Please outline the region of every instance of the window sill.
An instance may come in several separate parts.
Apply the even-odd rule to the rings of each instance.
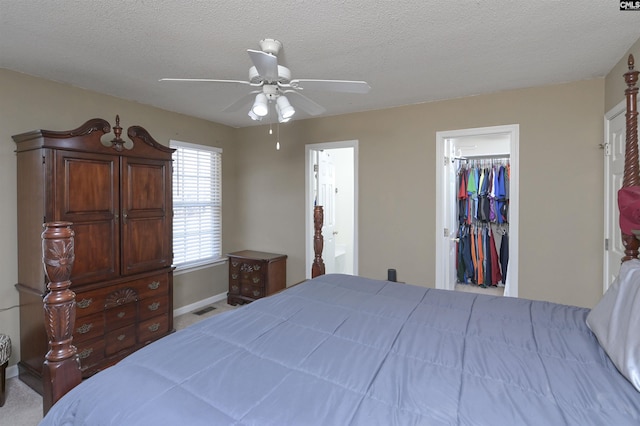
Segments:
[[[208,268],[216,266],[223,264],[227,262],[227,257],[222,257],[213,261],[212,261],[184,266],[178,267],[174,270],[174,276],[183,274],[193,272],[197,270]]]

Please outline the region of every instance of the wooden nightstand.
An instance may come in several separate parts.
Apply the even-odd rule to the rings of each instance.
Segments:
[[[286,287],[286,255],[247,250],[227,254],[229,261],[229,287],[227,303],[233,305],[248,303],[260,298],[270,295]]]

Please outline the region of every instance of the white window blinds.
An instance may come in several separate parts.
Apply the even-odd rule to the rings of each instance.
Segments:
[[[215,261],[221,257],[221,209],[222,205],[221,174],[222,153],[221,149],[171,140],[170,146],[176,149],[173,155],[173,208],[174,212],[173,223],[173,237],[174,265],[179,269],[197,266]]]

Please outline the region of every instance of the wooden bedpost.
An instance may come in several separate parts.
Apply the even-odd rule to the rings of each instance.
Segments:
[[[79,359],[76,348],[72,344],[72,336],[75,320],[75,293],[69,288],[71,284],[70,277],[75,257],[74,252],[74,232],[71,228],[71,222],[50,222],[43,225],[45,229],[42,235],[42,251],[44,268],[48,282],[47,287],[49,291],[44,298],[45,324],[49,342],[49,350],[45,357],[43,368],[43,411],[45,415],[53,404],[74,387],[82,381]]]
[[[628,58],[628,65],[629,71],[623,75],[627,86],[625,91],[626,101],[626,133],[625,156],[624,174],[622,187],[640,186],[640,167],[638,153],[638,131],[637,122],[638,118],[637,103],[637,99],[638,87],[636,87],[639,71],[634,70],[634,57],[630,54]],[[622,259],[622,262],[632,259],[638,258],[639,252],[640,242],[635,235],[629,235],[622,232],[622,241],[625,248],[625,255]]]
[[[323,244],[322,228],[323,224],[323,206],[314,206],[314,252],[315,254],[312,266],[312,278],[325,274],[325,266],[322,258]]]

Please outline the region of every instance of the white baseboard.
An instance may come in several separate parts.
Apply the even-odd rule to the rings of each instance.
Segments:
[[[174,310],[173,313],[174,317],[188,313],[203,307],[222,300],[226,299],[228,293],[224,292],[188,305],[182,307]]]
[[[6,377],[7,379],[18,376],[18,366],[16,365],[12,365],[14,366],[9,366],[6,370]]]

